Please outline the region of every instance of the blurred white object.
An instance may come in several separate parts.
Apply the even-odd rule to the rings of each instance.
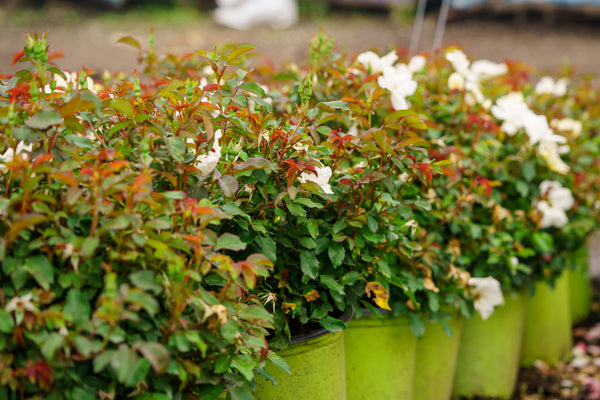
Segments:
[[[263,25],[278,29],[283,29],[291,26],[297,22],[298,18],[298,8],[296,0],[217,0],[217,8],[213,15],[216,22],[227,27],[239,30],[246,30]]]

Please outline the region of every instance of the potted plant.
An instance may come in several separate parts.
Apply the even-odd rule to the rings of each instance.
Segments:
[[[185,151],[161,100],[166,93],[152,85],[141,91],[137,81],[112,81],[97,92],[83,69],[75,80],[48,63],[46,38],[28,35],[24,52],[16,59],[33,63],[2,83],[0,98],[1,210],[2,313],[0,330],[2,351],[0,397],[7,399],[30,397],[54,399],[127,398],[248,397],[247,383],[254,380],[253,367],[268,357],[277,360],[266,344],[267,329],[273,328],[273,318],[259,300],[249,295],[259,279],[269,274],[270,261],[261,254],[250,254],[235,261],[222,251],[236,249],[237,236],[218,234],[215,228],[228,216],[207,200],[198,200],[186,194],[178,183]]]

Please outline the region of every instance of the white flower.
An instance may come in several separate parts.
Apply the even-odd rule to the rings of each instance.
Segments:
[[[217,165],[221,157],[221,147],[218,140],[222,137],[222,133],[219,128],[214,134],[214,139],[213,146],[209,153],[198,156],[196,161],[193,166],[198,169],[203,176],[207,176],[213,172]]]
[[[489,79],[506,74],[508,72],[508,68],[506,64],[502,63],[495,63],[491,61],[487,60],[477,60],[472,63],[470,68],[473,73],[477,76],[478,80]]]
[[[395,50],[380,58],[375,52],[369,51],[362,53],[357,57],[357,60],[371,70],[372,73],[381,73],[387,68],[392,67],[395,62],[397,61],[398,57]]]
[[[583,129],[581,121],[576,120],[569,118],[564,118],[562,119],[554,119],[550,122],[550,126],[555,129],[559,131],[566,132],[570,132],[571,136],[575,138],[579,137]]]
[[[411,234],[414,235],[419,226],[418,227],[418,223],[413,219],[411,219],[402,226],[404,227],[409,227],[411,230]]]
[[[426,64],[426,59],[424,56],[420,55],[416,55],[410,59],[408,64],[408,68],[413,74],[421,71],[425,68]]]
[[[567,140],[565,138],[554,134],[548,123],[548,121],[545,115],[539,115],[530,111],[524,114],[523,125],[528,136],[531,144],[535,144],[543,140],[557,142],[563,142]]]
[[[559,208],[551,207],[546,201],[542,200],[537,202],[536,207],[538,210],[542,212],[542,219],[539,225],[543,228],[551,227],[553,226],[558,228],[562,227],[568,223],[568,218],[564,210],[562,210]]]
[[[538,200],[535,205],[538,210],[542,212],[542,219],[540,223],[541,228],[554,227],[560,228],[569,222],[566,212],[572,208],[575,202],[575,201],[571,192],[568,188],[564,188],[559,182],[546,180],[540,183],[540,195],[546,198],[546,200]]]
[[[507,134],[513,136],[521,128],[524,126],[524,120],[530,112],[529,108],[525,102],[522,94],[518,92],[513,92],[496,100],[496,104],[491,107],[492,115],[503,122],[500,129]]]
[[[449,76],[448,81],[448,86],[450,90],[463,90],[465,86],[465,81],[462,75],[457,72],[454,72]]]
[[[447,61],[449,61],[455,70],[457,72],[466,78],[472,73],[469,68],[470,62],[466,55],[463,51],[459,49],[455,49],[447,53],[445,57]]]
[[[544,76],[539,80],[534,89],[537,94],[551,94],[555,96],[563,96],[566,94],[569,81],[567,78],[562,78],[555,81],[552,77]]]
[[[378,86],[390,90],[392,105],[395,110],[407,110],[410,106],[405,97],[413,95],[417,88],[417,82],[413,80],[411,72],[405,64],[400,64],[395,67],[389,67],[384,70],[382,75],[378,78]]]
[[[32,293],[27,294],[22,296],[16,296],[11,299],[5,306],[5,310],[10,312],[20,310],[35,312],[37,312],[37,307],[33,304],[32,299]]]
[[[546,162],[549,168],[553,171],[563,175],[570,171],[570,167],[560,158],[561,151],[564,151],[564,146],[559,147],[555,142],[548,140],[542,140],[539,144],[538,149],[538,153]],[[567,145],[566,147],[567,151],[569,148]]]
[[[480,315],[483,320],[485,320],[490,317],[494,310],[495,306],[503,304],[504,301],[499,282],[492,277],[487,277],[485,278],[469,278],[468,284],[473,287],[474,297],[474,306],[476,310]]]
[[[300,153],[306,153],[308,150],[309,149],[309,145],[308,144],[304,144],[300,142],[298,142],[293,145],[293,149]]]
[[[402,183],[406,183],[408,180],[410,176],[407,172],[404,172],[398,176],[398,180]]]
[[[332,172],[330,167],[316,167],[316,174],[312,172],[303,172],[298,179],[301,183],[312,182],[316,183],[325,193],[332,194],[333,192],[329,183],[329,181],[332,176]]]
[[[480,60],[476,61],[471,64],[468,58],[462,50],[457,49],[446,53],[446,58],[452,65],[458,75],[464,79],[461,81],[458,76],[451,76],[448,83],[451,90],[464,88],[468,92],[465,96],[465,102],[470,105],[481,104],[486,103],[486,110],[491,106],[490,101],[486,101],[485,97],[481,91],[481,81],[495,77],[506,73],[508,69],[505,64],[499,64],[486,60]]]
[[[20,141],[17,145],[15,152],[11,147],[7,149],[4,154],[0,155],[0,160],[4,163],[9,163],[13,161],[15,154],[21,154],[24,159],[28,159],[29,155],[33,149],[33,144],[25,145],[23,141]],[[4,164],[0,164],[0,172],[5,172],[7,169]]]
[[[509,261],[511,266],[514,268],[516,268],[518,266],[519,262],[518,258],[516,256],[512,256]]]
[[[575,202],[574,198],[571,192],[568,188],[563,187],[559,182],[546,180],[540,183],[540,192],[542,196],[546,196],[549,202],[552,207],[556,207],[566,211],[570,210],[574,206]]]

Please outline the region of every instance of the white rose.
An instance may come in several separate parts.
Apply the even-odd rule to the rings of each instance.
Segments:
[[[483,320],[485,320],[491,316],[496,306],[503,304],[504,301],[502,292],[498,281],[492,277],[480,278],[472,278],[474,277],[468,279],[468,284],[473,287],[474,299],[474,306],[476,310],[480,315]]]

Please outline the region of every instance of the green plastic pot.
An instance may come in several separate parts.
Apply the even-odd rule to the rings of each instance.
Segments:
[[[278,354],[290,365],[291,375],[274,366],[267,366],[267,371],[274,376],[278,384],[274,385],[269,381],[261,378],[257,378],[257,389],[254,397],[259,400],[346,400],[345,361],[344,332],[332,333],[322,330],[317,333],[308,337],[295,338],[290,346]]]
[[[472,318],[465,320],[463,324],[454,382],[453,396],[471,398],[478,396],[505,399],[510,399],[514,391],[518,376],[521,347],[525,316],[525,309],[527,297],[525,293],[510,293],[504,295],[504,305],[496,307],[493,313],[488,319],[484,320],[476,313]]]
[[[585,245],[581,250],[577,251],[570,259],[569,282],[569,293],[571,320],[573,324],[580,322],[586,319],[590,313],[592,301],[592,288],[588,265],[588,249]]]
[[[552,366],[563,360],[568,354],[573,346],[572,336],[569,294],[569,273],[565,270],[556,281],[554,289],[546,282],[539,282],[535,284],[535,290],[532,296],[528,299],[525,323],[521,361],[521,366],[532,366],[536,360],[540,360]]]
[[[390,399],[399,400],[413,400],[413,386],[417,340],[409,329],[409,318],[384,316],[385,324],[377,317],[371,315],[349,321],[348,327],[345,331],[347,400],[386,400]]]
[[[427,323],[424,335],[417,341],[416,363],[413,393],[413,400],[447,400],[451,398],[457,359],[463,322],[463,318],[456,314],[451,318],[446,320],[453,332],[451,336],[447,335],[439,322]]]

